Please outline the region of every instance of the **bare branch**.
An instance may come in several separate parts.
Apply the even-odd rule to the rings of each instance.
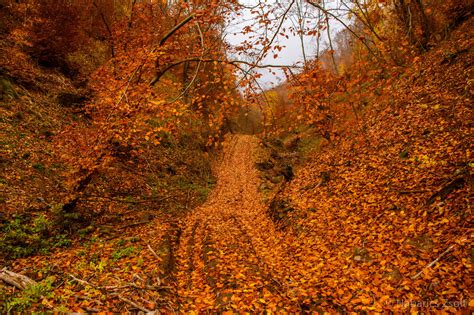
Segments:
[[[243,72],[249,72],[253,68],[298,68],[298,66],[292,65],[275,65],[271,64],[261,65],[245,61],[235,60],[211,59],[206,59],[194,57],[195,58],[189,58],[177,61],[170,64],[165,67],[166,68],[161,69],[149,84],[151,86],[157,83],[166,72],[175,67],[181,64],[188,62],[212,63],[220,63],[229,64],[235,66],[241,64],[247,65],[252,68]]]
[[[307,3],[316,8],[320,10],[326,14],[332,17],[340,23],[351,33],[364,45],[371,55],[372,54],[379,62],[383,62],[380,58],[370,47],[361,37],[357,34],[342,20],[336,15],[331,12],[331,11],[324,8],[320,5],[312,1],[308,0],[307,1]]]

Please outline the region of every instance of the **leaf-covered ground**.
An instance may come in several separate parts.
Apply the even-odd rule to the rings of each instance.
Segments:
[[[232,310],[236,311],[275,310],[298,310],[295,296],[289,292],[291,285],[285,267],[291,259],[281,241],[281,237],[267,213],[258,191],[259,177],[254,165],[256,152],[259,148],[258,138],[251,136],[240,135],[229,138],[225,143],[222,162],[218,170],[218,184],[206,204],[192,212],[185,222],[177,257],[177,281],[180,310]]]
[[[260,175],[255,167],[255,159],[263,148],[256,137],[237,135],[226,138],[221,162],[216,170],[218,182],[206,203],[178,221],[157,219],[144,227],[131,227],[123,230],[124,237],[108,239],[105,234],[71,250],[58,251],[47,260],[42,256],[17,261],[13,269],[28,274],[46,287],[37,309],[88,311],[160,310],[164,312],[212,311],[268,311],[281,312],[408,309],[426,302],[445,310],[468,309],[470,277],[469,236],[467,223],[469,212],[465,197],[467,187],[458,189],[448,200],[424,203],[431,193],[417,192],[428,187],[413,186],[392,188],[386,184],[377,159],[369,160],[359,153],[357,157],[346,155],[334,161],[330,149],[319,154],[319,158],[300,170],[286,193],[295,209],[287,214],[285,225],[273,222],[259,191]],[[424,267],[451,246],[451,250],[432,268]],[[400,170],[414,162],[400,157],[395,148],[392,159],[401,159]],[[358,177],[359,171],[369,167],[375,168],[369,175]],[[329,179],[321,184],[320,171],[330,172]],[[417,279],[412,279],[419,271],[424,271]],[[378,190],[378,184],[387,188]],[[390,170],[397,172],[395,165]],[[401,179],[398,185],[406,183]]]
[[[217,168],[218,183],[205,204],[181,218],[156,219],[145,226],[122,227],[121,231],[104,230],[91,239],[70,249],[59,250],[48,256],[39,256],[16,260],[9,270],[25,274],[39,282],[36,291],[13,299],[6,305],[20,310],[30,302],[39,300],[27,306],[39,310],[74,311],[79,312],[141,310],[170,312],[240,310],[299,310],[297,284],[282,266],[288,266],[292,257],[284,246],[283,235],[277,231],[268,214],[259,192],[259,175],[255,167],[255,158],[260,145],[257,137],[241,135],[228,137],[224,144],[222,159]]]
[[[472,265],[473,261],[472,238],[472,191],[473,185],[472,126],[472,31],[472,20],[455,32],[452,41],[447,41],[415,63],[411,69],[384,87],[379,97],[372,99],[361,120],[340,130],[340,137],[314,154],[308,163],[296,174],[296,178],[285,191],[286,201],[293,207],[285,219],[296,239],[293,245],[295,252],[291,276],[301,283],[300,290],[309,297],[305,304],[312,310],[320,303],[323,309],[344,310],[401,310],[440,309],[453,312],[472,306]],[[431,268],[425,267],[439,258]]]
[[[454,39],[417,59],[405,73],[394,73],[392,79],[384,81],[378,94],[373,94],[359,119],[338,127],[338,137],[331,142],[322,142],[286,186],[278,185],[276,199],[282,200],[283,209],[270,211],[261,191],[261,175],[254,165],[264,147],[256,137],[244,135],[228,136],[224,143],[221,161],[216,168],[217,184],[205,203],[191,211],[148,217],[126,224],[97,226],[93,231],[82,230],[71,248],[56,248],[67,240],[58,239],[48,255],[39,255],[8,261],[8,269],[34,279],[38,283],[21,293],[6,285],[0,285],[3,311],[112,312],[138,311],[183,312],[299,312],[420,311],[468,312],[472,306],[472,265],[474,258],[472,246],[472,191],[473,185],[472,126],[472,20],[453,34]],[[16,169],[25,169],[24,175],[36,176],[42,170],[36,153],[32,151]],[[23,136],[17,135],[9,146],[12,160],[19,164],[21,147]],[[38,219],[30,230],[22,230],[22,234],[35,233],[39,235],[47,230],[46,221]],[[20,178],[12,177],[9,189],[20,187]],[[121,209],[122,220],[131,214],[127,209]],[[21,119],[10,114],[8,120]]]

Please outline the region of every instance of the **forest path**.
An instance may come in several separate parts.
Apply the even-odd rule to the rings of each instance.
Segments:
[[[255,136],[241,135],[234,135],[225,140],[222,160],[217,173],[218,181],[215,188],[204,205],[194,210],[186,219],[176,256],[176,274],[180,307],[184,310],[260,310],[264,309],[275,310],[298,310],[290,298],[291,294],[287,288],[288,256],[281,244],[280,239],[261,199],[258,191],[259,179],[255,164],[255,153],[259,146],[258,140]]]

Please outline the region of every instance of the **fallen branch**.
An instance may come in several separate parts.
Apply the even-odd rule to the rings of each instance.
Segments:
[[[81,284],[90,286],[99,290],[112,291],[121,290],[119,289],[133,288],[143,290],[150,290],[155,291],[168,290],[172,289],[171,287],[167,286],[163,286],[159,285],[155,286],[149,285],[140,286],[133,283],[129,283],[124,285],[118,286],[99,286],[78,278],[71,274],[68,274],[73,280]],[[140,278],[142,281],[144,280]]]
[[[163,197],[158,198],[156,197],[142,198],[139,200],[132,200],[113,197],[108,196],[104,196],[88,195],[90,196],[85,196],[84,200],[91,201],[90,198],[97,199],[104,199],[117,202],[134,204],[149,203],[154,202],[152,203],[157,203],[176,197],[176,195],[171,195]]]
[[[151,310],[149,310],[143,306],[140,305],[120,295],[118,295],[118,298],[123,301],[144,312],[151,312]]]
[[[71,274],[68,274],[73,280],[84,285],[87,285],[92,287],[97,288],[97,286],[86,281],[78,278]]]
[[[456,244],[454,244],[450,246],[434,260],[428,264],[418,273],[412,277],[413,280],[417,279],[426,269],[431,267],[435,264],[443,257],[454,248]]]
[[[426,205],[429,205],[433,203],[438,197],[442,200],[446,198],[449,194],[455,190],[462,188],[466,181],[464,177],[458,177],[449,182],[448,184],[435,193],[426,201]]]
[[[125,229],[127,228],[136,226],[146,224],[151,222],[151,220],[142,220],[144,221],[140,221],[132,223],[126,225],[121,227],[120,229]]]
[[[115,291],[119,290],[132,288],[140,290],[159,291],[171,290],[173,288],[169,286],[165,286],[157,285],[156,286],[150,285],[146,285],[142,286],[135,284],[130,283],[130,284],[123,285],[119,286],[106,286],[102,288],[108,291]]]
[[[38,284],[35,281],[28,277],[8,270],[4,267],[0,272],[0,280],[1,280],[21,290],[23,290],[30,286]]]

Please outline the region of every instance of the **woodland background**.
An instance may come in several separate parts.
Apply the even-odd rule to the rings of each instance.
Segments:
[[[0,264],[6,270],[25,275],[36,282],[21,289],[0,282],[0,312],[28,311],[69,311],[184,310],[173,285],[173,254],[184,218],[205,200],[215,183],[215,168],[226,133],[245,133],[260,136],[262,153],[255,163],[261,174],[260,190],[270,216],[282,234],[298,236],[295,275],[299,290],[295,295],[301,313],[322,310],[383,310],[404,307],[392,301],[429,301],[449,311],[458,310],[447,302],[461,301],[463,307],[471,307],[472,281],[470,275],[474,254],[472,247],[472,92],[473,0],[343,0],[336,5],[322,1],[287,1],[244,3],[232,0],[159,1],[119,0],[40,1],[32,0],[0,0],[0,140]],[[262,59],[280,52],[278,38],[288,33],[314,38],[315,48],[299,64],[280,66],[262,63]],[[138,274],[143,278],[160,276],[160,289],[111,295],[102,283],[114,274],[124,281]],[[233,47],[225,41],[226,22],[244,6],[251,9],[257,22],[244,30],[250,40]],[[282,70],[287,78],[283,84],[265,91],[258,82],[262,71]],[[250,310],[279,310],[272,302],[252,304]],[[292,16],[297,23],[283,31],[282,21]],[[315,250],[327,266],[316,270]],[[336,34],[330,30],[335,23],[344,27]],[[438,258],[436,268],[424,268]]]

